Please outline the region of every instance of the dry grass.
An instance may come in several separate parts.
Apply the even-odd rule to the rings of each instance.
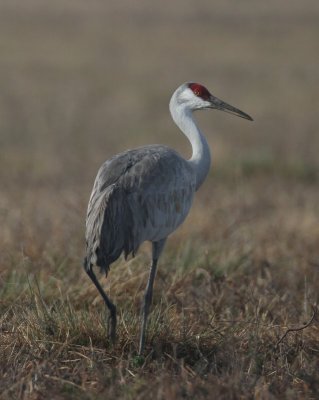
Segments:
[[[319,74],[317,45],[319,11],[317,1],[291,1],[245,2],[177,1],[169,3],[123,0],[110,5],[99,1],[51,2],[9,0],[0,3],[0,81],[0,175],[2,186],[0,197],[1,251],[0,260],[0,399],[155,399],[319,398],[319,364],[318,317],[305,329],[290,333],[276,346],[288,328],[303,327],[312,315],[312,305],[318,301],[319,258],[318,123],[317,119]],[[122,149],[147,143],[167,143],[187,155],[188,145],[170,121],[167,109],[168,96],[178,84],[191,79],[201,81],[221,97],[255,117],[255,124],[215,113],[199,114],[198,118],[213,147],[214,169],[198,195],[188,220],[170,239],[161,260],[156,282],[145,359],[137,356],[140,303],[148,273],[149,249],[145,244],[136,258],[126,263],[120,259],[113,267],[105,286],[119,309],[118,342],[112,349],[106,337],[106,315],[101,299],[81,268],[84,244],[83,236],[86,205],[97,168],[105,158]]]

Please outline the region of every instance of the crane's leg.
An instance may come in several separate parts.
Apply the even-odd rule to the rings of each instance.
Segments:
[[[108,334],[111,341],[114,345],[116,338],[116,307],[110,300],[104,291],[95,275],[93,271],[92,266],[91,266],[87,269],[85,269],[88,275],[89,276],[101,295],[110,313],[108,321]]]
[[[140,356],[143,353],[145,341],[145,336],[147,321],[148,316],[151,303],[152,302],[153,286],[156,273],[158,259],[164,247],[166,240],[166,238],[160,241],[152,243],[152,263],[149,277],[148,282],[146,288],[142,309],[142,325],[140,337],[139,348],[139,352]]]

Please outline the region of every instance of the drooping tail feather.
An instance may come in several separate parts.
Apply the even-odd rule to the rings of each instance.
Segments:
[[[93,191],[91,197],[88,208],[86,224],[86,233],[87,253],[84,261],[86,270],[93,265],[97,265],[107,274],[110,264],[116,260],[124,250],[125,257],[135,250],[133,230],[133,221],[131,209],[125,191],[115,184],[114,184],[101,191]]]

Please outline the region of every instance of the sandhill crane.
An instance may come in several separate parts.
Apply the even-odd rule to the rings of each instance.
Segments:
[[[108,331],[109,337],[114,344],[116,333],[116,308],[102,288],[93,271],[93,266],[97,266],[107,275],[111,264],[123,253],[126,257],[130,254],[135,255],[141,243],[145,241],[152,241],[152,261],[142,309],[142,322],[139,345],[139,354],[143,353],[147,320],[152,299],[153,286],[158,260],[167,238],[185,219],[190,209],[194,195],[205,179],[210,168],[211,160],[209,147],[204,135],[197,126],[191,112],[202,109],[215,109],[224,111],[252,121],[249,115],[215,97],[202,85],[195,83],[183,83],[172,95],[169,106],[172,117],[176,124],[187,137],[192,147],[192,157],[187,161],[174,150],[162,145],[151,145],[123,152],[111,158],[102,165],[97,174],[89,202],[86,223],[86,257],[84,261],[85,270],[97,288],[109,310]]]

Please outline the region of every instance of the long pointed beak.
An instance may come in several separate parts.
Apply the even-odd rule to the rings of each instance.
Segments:
[[[209,100],[211,104],[212,105],[208,107],[210,108],[220,110],[237,116],[248,120],[253,121],[253,118],[249,116],[249,115],[238,109],[228,104],[223,101],[212,95],[211,96]]]

